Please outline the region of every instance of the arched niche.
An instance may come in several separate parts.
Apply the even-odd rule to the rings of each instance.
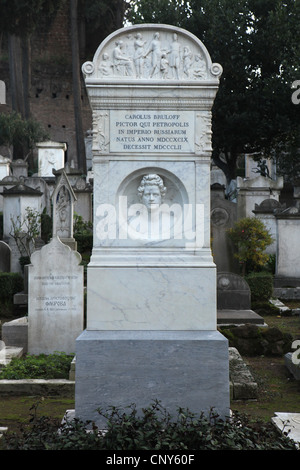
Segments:
[[[116,196],[116,207],[118,207],[120,197],[126,197],[127,201],[127,208],[131,205],[140,203],[141,202],[138,191],[142,178],[146,175],[151,174],[156,174],[161,177],[166,188],[166,193],[163,199],[164,203],[169,205],[178,204],[183,208],[189,201],[187,191],[184,185],[178,177],[168,170],[154,166],[152,167],[144,167],[131,173],[123,180],[118,189]]]

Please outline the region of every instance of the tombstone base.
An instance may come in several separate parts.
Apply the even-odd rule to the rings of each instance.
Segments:
[[[223,419],[229,418],[230,406],[229,377],[229,356],[227,339],[217,331],[85,331],[76,339],[76,362],[75,411],[76,417],[84,421],[92,420],[102,429],[106,423],[96,410],[100,408],[106,410],[111,406],[123,408],[135,403],[138,411],[152,404],[155,400],[159,400],[171,415],[176,418],[178,407],[187,408],[198,416],[202,411],[207,417],[212,409]]]

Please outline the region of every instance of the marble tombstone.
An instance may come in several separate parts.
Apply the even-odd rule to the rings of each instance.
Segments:
[[[173,26],[147,24],[122,28],[106,38],[96,51],[93,61],[85,62],[82,67],[93,116],[94,228],[93,250],[87,274],[87,327],[76,343],[76,386],[75,397],[76,415],[83,419],[100,419],[94,409],[112,405],[125,406],[134,401],[141,408],[157,397],[172,411],[179,406],[188,407],[194,411],[208,412],[213,406],[222,417],[229,414],[228,341],[216,330],[216,267],[213,262],[210,245],[210,174],[211,152],[211,109],[218,89],[222,68],[214,63],[202,42],[188,31]]]

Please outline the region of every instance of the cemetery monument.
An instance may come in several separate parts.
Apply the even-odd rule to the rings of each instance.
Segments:
[[[189,408],[192,412],[208,414],[213,407],[222,419],[229,416],[229,364],[227,340],[217,331],[216,270],[210,247],[210,180],[211,150],[211,110],[219,85],[222,67],[212,61],[203,43],[188,31],[169,25],[146,24],[126,27],[114,32],[101,43],[92,61],[85,62],[82,67],[93,116],[94,229],[93,250],[87,273],[87,329],[76,339],[76,366],[75,415],[83,420],[91,419],[101,426],[101,418],[95,409],[113,406],[127,406],[134,402],[139,410],[158,398],[171,413],[176,414],[178,407]]]

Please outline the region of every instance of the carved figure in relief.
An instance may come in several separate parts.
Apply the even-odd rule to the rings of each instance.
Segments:
[[[115,47],[113,51],[113,60],[115,71],[117,75],[127,76],[131,76],[133,73],[133,67],[131,58],[127,57],[123,51],[124,44],[122,40],[118,40],[115,44]]]
[[[173,36],[173,42],[171,43],[171,47],[169,52],[170,54],[170,58],[169,63],[173,74],[173,78],[179,79],[180,56],[180,45],[178,41],[178,37],[176,33],[174,33]]]
[[[70,236],[69,217],[70,219],[70,196],[68,191],[65,186],[62,186],[58,192],[56,202],[56,213],[57,221],[56,225],[57,231],[57,235],[61,237],[66,237]]]
[[[150,75],[151,79],[155,73],[159,72],[160,68],[160,64],[162,52],[161,51],[160,36],[158,32],[157,31],[154,35],[149,47],[145,55],[144,54],[145,59],[151,52],[152,54],[152,67]]]
[[[102,57],[102,60],[100,64],[99,69],[100,73],[104,76],[108,76],[111,75],[113,67],[113,65],[109,58],[109,55],[106,53],[104,53]]]
[[[147,208],[149,210],[159,207],[166,193],[166,187],[165,187],[162,179],[159,175],[155,174],[148,174],[143,177],[139,186],[138,191],[140,197],[142,202]]]
[[[134,61],[136,72],[136,74],[137,78],[141,78],[143,74],[144,56],[144,47],[147,41],[143,41],[143,38],[141,33],[137,33],[135,37],[134,46],[135,51],[134,54]]]
[[[188,46],[185,46],[183,50],[183,71],[186,77],[189,78],[190,78],[191,67],[193,62],[192,58],[192,54]]]
[[[193,74],[194,78],[204,78],[205,76],[206,70],[206,66],[204,60],[200,54],[199,54],[195,56],[195,60]]]
[[[166,53],[162,53],[162,55],[160,63],[160,69],[162,77],[163,78],[165,79],[168,78],[169,64],[168,58]]]
[[[41,162],[41,170],[40,170],[42,175],[51,174],[52,170],[54,167],[56,160],[55,153],[47,150],[47,151],[44,152],[43,158]]]

